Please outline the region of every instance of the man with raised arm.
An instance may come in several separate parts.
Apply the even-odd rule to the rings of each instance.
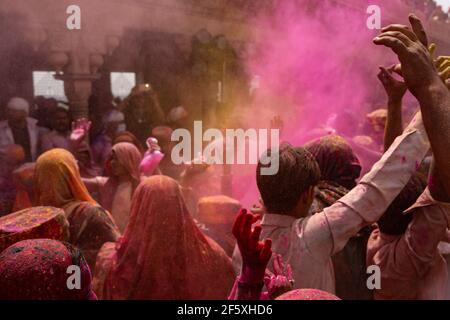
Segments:
[[[450,157],[450,94],[444,83],[440,78],[427,49],[427,39],[421,21],[412,14],[409,18],[412,29],[403,25],[391,25],[383,29],[381,34],[374,39],[375,44],[384,45],[393,49],[400,59],[402,74],[409,90],[419,100],[426,129],[430,139],[433,157],[428,186],[417,200],[417,183],[412,179],[379,221],[368,242],[367,255],[367,263],[379,266],[381,273],[381,287],[374,292],[374,299],[445,299],[448,275],[445,261],[438,251],[438,243],[445,239],[450,215],[449,190]],[[386,129],[385,145],[388,146],[401,127],[401,106],[397,105],[396,111],[391,113]],[[389,94],[388,88],[394,84],[398,87],[400,83],[395,81],[387,70],[383,70],[380,78]]]

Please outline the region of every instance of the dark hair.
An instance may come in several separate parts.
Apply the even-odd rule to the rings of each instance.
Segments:
[[[269,213],[281,214],[289,212],[293,210],[297,204],[302,194],[308,191],[311,186],[316,186],[321,176],[319,167],[313,155],[304,148],[298,148],[294,149],[290,144],[284,143],[280,146],[279,155],[279,171],[274,175],[261,175],[261,168],[270,166],[259,162],[257,168],[257,183],[263,202]],[[268,156],[273,151],[270,149],[266,153]]]
[[[413,214],[404,214],[402,213],[414,204],[425,188],[426,184],[425,178],[421,174],[417,174],[412,177],[404,188],[387,209],[383,216],[379,220],[377,224],[382,233],[390,235],[402,235],[406,230],[413,217]]]

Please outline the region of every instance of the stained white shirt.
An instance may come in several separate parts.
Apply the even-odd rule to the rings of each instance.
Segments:
[[[299,219],[283,215],[273,214],[265,214],[261,223],[262,227],[261,239],[272,238],[272,252],[280,254],[285,262],[291,265],[295,282],[295,288],[313,288],[335,293],[335,278],[331,257],[345,246],[348,240],[364,227],[377,221],[408,182],[430,148],[428,138],[419,113],[401,135],[398,137],[382,157],[351,191],[331,206],[314,215]],[[233,257],[235,269],[240,270],[241,258],[239,252],[236,248]]]

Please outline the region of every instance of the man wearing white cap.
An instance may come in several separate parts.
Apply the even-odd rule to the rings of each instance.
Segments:
[[[37,120],[29,117],[28,118],[30,105],[25,99],[18,97],[11,98],[6,107],[6,120],[0,122],[0,152],[6,149],[9,145],[16,144],[22,146],[25,152],[26,162],[34,161],[38,155],[38,149],[40,145],[40,137],[43,131],[43,129],[37,126]]]

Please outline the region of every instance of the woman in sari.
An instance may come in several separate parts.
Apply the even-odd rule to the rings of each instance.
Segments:
[[[82,252],[90,266],[93,269],[98,251],[105,242],[115,241],[119,238],[119,233],[115,224],[110,214],[93,200],[81,179],[76,160],[71,153],[63,149],[53,149],[41,155],[37,160],[34,178],[35,199],[36,205],[43,206],[51,206],[63,209],[70,226],[70,243],[78,247]]]
[[[321,172],[321,180],[318,185],[312,209],[312,214],[320,212],[325,208],[330,206],[343,196],[356,185],[356,181],[359,177],[361,170],[361,165],[350,144],[343,138],[337,135],[329,135],[306,144],[305,148],[314,155],[319,165]],[[355,236],[350,239],[344,249],[333,256],[333,262],[335,274],[336,288],[336,295],[343,299],[371,299],[371,294],[366,285],[366,265],[365,261],[367,241],[371,231],[370,228],[364,228]]]
[[[58,241],[49,239],[32,239],[18,242],[5,249],[0,255],[0,300],[96,300],[96,295],[91,289],[91,275],[89,267],[80,251],[68,243]],[[79,281],[80,287],[71,288],[70,285],[76,284],[76,280],[71,281],[71,277],[77,274],[75,270],[79,270]]]
[[[98,193],[100,205],[111,213],[120,231],[123,232],[128,222],[130,212],[132,196],[140,181],[140,177],[139,166],[142,160],[142,155],[138,149],[130,143],[118,143],[113,146],[110,157],[108,161],[111,173],[110,177],[98,177],[90,179],[82,179],[86,186],[91,193]]]
[[[137,189],[133,198],[130,220],[126,228],[124,235],[118,243],[109,243],[104,245],[97,258],[96,271],[94,275],[94,289],[101,299],[225,299],[233,284],[234,276],[230,259],[219,245],[201,233],[187,209],[177,181],[165,176],[153,176],[144,180]]]

